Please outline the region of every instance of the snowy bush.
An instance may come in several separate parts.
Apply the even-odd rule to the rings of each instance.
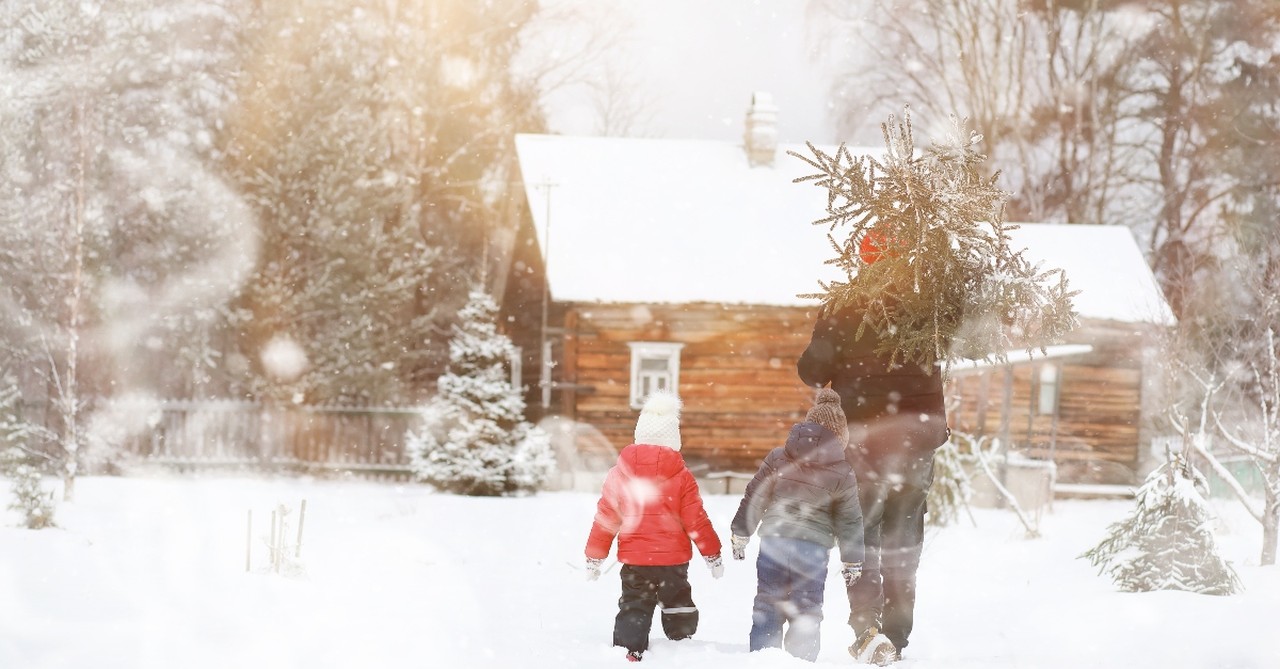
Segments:
[[[12,479],[12,498],[7,508],[22,515],[24,527],[31,529],[40,529],[54,526],[55,503],[53,498],[54,492],[45,490],[42,485],[43,476],[36,467],[25,463],[24,452],[16,448],[12,448],[0,455],[0,471]]]
[[[302,531],[305,520],[306,504],[305,498],[300,504],[296,532],[290,521],[291,508],[283,503],[279,503],[271,515],[271,522],[268,533],[261,538],[267,549],[268,565],[266,571],[287,576],[297,577],[305,574],[305,568],[301,560]]]
[[[954,438],[949,440],[935,451],[933,466],[933,481],[927,493],[927,509],[926,521],[930,526],[948,526],[957,519],[961,510],[966,509],[973,494],[970,478],[965,468],[966,455],[961,452]]]
[[[53,526],[55,504],[52,491],[46,493],[42,487],[42,474],[35,464],[35,456],[23,447],[34,430],[24,422],[18,412],[19,393],[11,375],[0,376],[0,474],[12,479],[12,498],[7,508],[22,514],[24,527],[38,529]]]
[[[422,427],[408,436],[408,447],[415,476],[442,490],[470,495],[502,495],[536,490],[544,484],[556,466],[548,434],[524,419],[525,404],[520,389],[511,383],[507,365],[516,352],[513,344],[496,327],[497,304],[484,292],[473,291],[466,306],[459,312],[459,323],[450,344],[450,368],[438,381],[438,395],[422,414]]]
[[[1015,514],[1026,531],[1026,538],[1040,537],[1039,520],[1036,514],[1028,514],[1018,499],[997,474],[994,469],[1024,459],[1015,453],[1008,452],[997,438],[990,436],[977,436],[953,429],[948,443],[939,449],[935,462],[934,483],[929,492],[929,516],[935,515],[935,503],[942,517],[927,520],[933,525],[945,525],[956,517],[961,507],[967,508],[974,491],[971,484],[970,467],[992,488],[1003,506]]]
[[[1181,590],[1204,594],[1229,595],[1241,591],[1242,586],[1234,570],[1218,551],[1212,528],[1213,515],[1202,492],[1208,488],[1205,479],[1181,455],[1176,455],[1148,475],[1137,494],[1136,507],[1127,518],[1110,526],[1108,534],[1097,546],[1081,555],[1112,578],[1123,591]]]

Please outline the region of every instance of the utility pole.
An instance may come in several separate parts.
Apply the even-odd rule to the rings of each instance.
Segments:
[[[545,210],[544,235],[542,251],[543,263],[543,275],[540,336],[540,372],[541,406],[544,413],[549,409],[553,384],[552,373],[554,362],[551,357],[551,341],[548,335],[548,325],[550,282],[548,270],[552,215],[551,201],[552,189],[560,184],[546,180],[535,186],[544,190],[545,196]]]

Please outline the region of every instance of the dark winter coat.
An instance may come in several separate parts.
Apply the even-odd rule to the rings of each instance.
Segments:
[[[948,439],[941,371],[935,367],[925,368],[911,362],[890,367],[887,356],[875,353],[878,341],[868,327],[860,339],[857,335],[862,322],[861,311],[847,307],[818,318],[810,343],[797,363],[798,375],[804,383],[814,387],[829,385],[841,396],[842,408],[850,425],[850,457],[862,475],[868,467],[880,473],[901,474],[921,466],[931,460],[932,452]]]
[[[863,536],[863,520],[855,475],[845,456],[843,444],[837,435],[818,424],[806,422],[792,427],[785,445],[770,451],[747,488],[730,528],[735,535],[748,537],[757,532],[762,537],[785,537],[804,540],[830,548],[838,544],[842,562],[862,562],[864,557]]]
[[[586,557],[603,559],[608,556],[614,537],[618,538],[617,560],[624,564],[644,566],[666,566],[687,563],[692,558],[691,541],[695,543],[703,556],[719,555],[721,551],[721,543],[705,511],[697,484],[679,452],[664,446],[641,444],[632,444],[623,449],[616,464],[607,474],[585,550]]]

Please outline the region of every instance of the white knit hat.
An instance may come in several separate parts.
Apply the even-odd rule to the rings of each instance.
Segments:
[[[681,400],[674,394],[668,391],[659,390],[654,392],[646,399],[635,428],[635,443],[665,446],[677,451],[681,450],[681,439],[679,429],[679,419],[682,406]]]

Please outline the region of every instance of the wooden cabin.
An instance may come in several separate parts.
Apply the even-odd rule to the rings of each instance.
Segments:
[[[1007,365],[961,364],[952,367],[950,388],[953,405],[948,417],[954,429],[996,438],[1024,457],[1055,462],[1059,479],[1068,482],[1130,485],[1145,468],[1143,445],[1151,442],[1152,419],[1160,409],[1155,403],[1158,358],[1156,348],[1162,330],[1175,324],[1174,318],[1129,229],[1117,226],[1024,224],[1010,236],[1045,266],[1064,269],[1072,288],[1081,292],[1073,299],[1081,324],[1060,346],[1051,347],[1047,354],[1014,352]]]
[[[802,419],[812,402],[812,392],[796,377],[795,362],[807,343],[816,313],[814,308],[697,302],[677,304],[611,303],[570,305],[565,312],[560,378],[571,385],[560,395],[559,413],[594,426],[617,448],[630,444],[640,403],[652,389],[675,387],[685,403],[681,431],[686,459],[705,462],[712,470],[754,471],[763,455],[780,444],[792,424]]]
[[[813,170],[787,151],[808,155],[805,145],[777,145],[750,112],[744,143],[731,142],[520,135],[516,143],[531,218],[547,276],[546,325],[526,347],[541,353],[538,363],[525,356],[533,417],[556,416],[574,427],[568,438],[590,433],[575,449],[619,449],[630,443],[641,400],[654,388],[675,388],[686,403],[681,423],[686,461],[706,471],[752,472],[811,406],[812,391],[799,382],[794,366],[810,337],[819,302],[801,295],[820,292],[819,280],[840,278],[826,260],[834,255],[825,228],[811,224],[825,215],[826,191],[794,180]],[[1004,369],[955,369],[956,427],[1008,435],[1007,443],[1027,444],[1031,457],[1054,457],[1070,464],[1095,460],[1133,470],[1141,450],[1146,351],[1151,329],[1173,321],[1128,230],[1095,226],[1024,226],[1030,255],[1052,260],[1055,250],[1082,249],[1067,268],[1072,285],[1099,296],[1082,295],[1076,302],[1085,323],[1069,343],[1093,348],[1058,349],[1054,371],[1040,358]],[[1032,413],[1026,430],[1028,406],[1035,410],[1053,372],[1059,380],[1052,415]],[[1124,305],[1151,302],[1153,312],[1142,321]],[[1122,253],[1096,255],[1095,243],[1124,249]],[[1114,293],[1131,288],[1137,295],[1121,305]],[[1089,467],[1069,467],[1071,474],[1088,474]],[[881,153],[879,149],[854,149],[856,153]]]

